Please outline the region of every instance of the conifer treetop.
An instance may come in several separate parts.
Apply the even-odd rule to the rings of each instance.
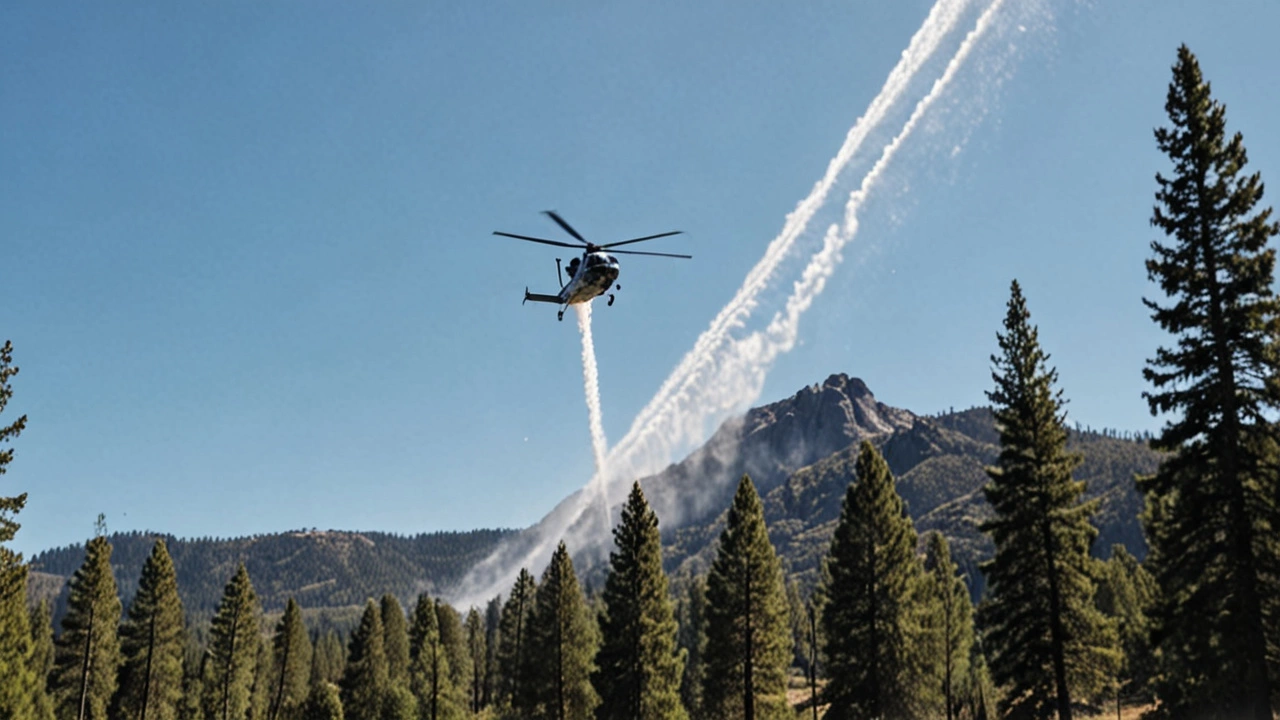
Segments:
[[[25,505],[27,494],[23,493],[16,496],[0,497],[0,543],[12,540],[20,526],[13,518]],[[0,414],[14,394],[9,379],[19,373],[19,367],[12,365],[12,345],[10,341],[6,341],[0,348]],[[24,414],[9,424],[0,426],[0,475],[6,474],[7,466],[14,458],[14,449],[4,446],[19,436],[26,426],[28,416]]]

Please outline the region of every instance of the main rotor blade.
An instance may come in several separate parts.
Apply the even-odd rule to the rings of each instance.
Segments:
[[[502,232],[498,231],[494,231],[494,235],[502,236],[555,246],[576,249],[582,249],[586,246],[581,246],[568,243],[521,235]]]
[[[683,231],[674,231],[665,233],[654,235],[603,245],[599,247],[606,248],[610,248],[659,238],[681,234]]]
[[[581,235],[564,220],[554,211],[544,211],[544,213],[550,217],[569,234],[584,244],[590,244]]]
[[[652,252],[636,251],[610,251],[617,254],[625,254],[642,255],[668,257],[676,258],[691,259],[691,255],[676,254]]]

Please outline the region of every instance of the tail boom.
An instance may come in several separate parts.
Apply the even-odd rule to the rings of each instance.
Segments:
[[[524,299],[525,300],[521,303],[530,301],[557,304],[563,304],[563,302],[558,295],[552,295],[532,293],[526,288]]]

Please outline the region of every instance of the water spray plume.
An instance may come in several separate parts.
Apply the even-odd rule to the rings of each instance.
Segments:
[[[588,411],[589,427],[595,464],[595,473],[602,474],[604,467],[607,444],[603,428],[598,375],[591,325],[592,315],[591,304],[589,302],[574,305],[577,314],[578,326],[582,341],[582,356],[585,399]]]
[[[587,488],[562,502],[517,545],[502,548],[477,566],[463,582],[458,595],[476,603],[506,590],[519,568],[543,562],[562,537],[577,551],[594,539],[607,537],[607,504],[604,531],[592,522],[582,522],[590,506],[603,500],[610,482],[625,482],[654,473],[670,462],[674,451],[702,441],[706,423],[757,399],[772,363],[796,344],[800,317],[811,306],[842,259],[840,250],[857,235],[860,210],[899,150],[956,77],[985,33],[991,28],[1007,0],[991,0],[938,77],[846,201],[843,221],[827,228],[821,247],[811,256],[782,307],[764,328],[736,338],[732,332],[744,328],[785,259],[794,256],[795,244],[870,135],[878,131],[915,82],[920,72],[978,0],[938,0],[865,114],[857,120],[821,180],[787,217],[783,227],[728,304],[721,310],[634,421],[627,435],[605,456],[603,430],[598,426],[599,402],[591,337],[589,307],[579,311],[579,326],[583,333],[583,361],[596,471]],[[1006,54],[1014,51],[1011,46],[999,49]],[[679,519],[664,516],[663,523]]]

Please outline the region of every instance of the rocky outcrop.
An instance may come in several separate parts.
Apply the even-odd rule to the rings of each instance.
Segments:
[[[744,416],[724,423],[708,442],[683,461],[640,481],[665,528],[703,522],[724,510],[742,474],[749,474],[762,496],[783,483],[795,471],[827,457],[862,439],[887,435],[911,428],[916,422],[915,414],[880,403],[862,380],[835,373],[819,384],[806,387],[787,399],[749,410]]]

